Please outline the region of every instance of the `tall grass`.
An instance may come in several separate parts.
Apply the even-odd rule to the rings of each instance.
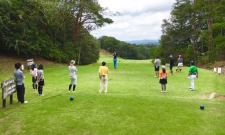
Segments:
[[[225,119],[225,100],[219,98],[219,95],[224,95],[225,82],[224,84],[225,77],[203,69],[199,69],[199,77],[196,81],[196,91],[189,91],[189,87],[190,83],[187,77],[188,67],[184,67],[181,73],[176,73],[168,77],[167,93],[161,93],[161,87],[155,75],[153,66],[150,60],[143,61],[118,59],[118,69],[113,69],[112,57],[102,55],[98,63],[85,66],[77,66],[78,83],[75,93],[68,93],[68,86],[70,81],[67,66],[60,65],[44,69],[45,75],[45,84],[43,92],[46,96],[38,96],[38,92],[32,90],[31,76],[26,72],[25,84],[26,88],[26,93],[25,97],[29,104],[21,104],[17,103],[16,94],[14,94],[14,104],[8,105],[6,109],[1,107],[0,118],[0,131],[5,135],[20,134],[39,135],[41,134],[50,135],[54,134],[59,135],[125,135],[129,134],[136,135],[145,135],[149,134],[154,135],[203,135],[221,135],[225,133],[224,123]],[[106,61],[109,70],[109,80],[108,93],[98,93],[99,87],[98,69],[102,60]],[[209,99],[211,92],[217,92],[216,98]],[[199,107],[202,103],[206,108],[200,111]],[[70,96],[74,96],[74,101],[69,100]]]

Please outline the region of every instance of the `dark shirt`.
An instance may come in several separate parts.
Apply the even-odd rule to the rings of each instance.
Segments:
[[[115,53],[113,55],[115,60],[116,58],[117,60],[117,53]]]
[[[174,65],[174,59],[172,58],[171,57],[169,61],[170,65]]]

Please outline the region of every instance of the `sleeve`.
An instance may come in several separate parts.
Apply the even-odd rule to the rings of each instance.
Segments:
[[[162,72],[160,70],[159,74],[159,78],[160,80],[162,76]]]

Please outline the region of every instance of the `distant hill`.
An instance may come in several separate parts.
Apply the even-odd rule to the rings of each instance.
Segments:
[[[145,39],[143,40],[137,40],[127,41],[123,41],[131,44],[141,45],[139,44],[152,44],[159,45],[160,44],[158,40],[149,40]]]

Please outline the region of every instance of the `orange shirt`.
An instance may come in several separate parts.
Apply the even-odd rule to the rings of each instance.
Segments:
[[[159,79],[163,79],[163,77],[166,77],[167,79],[168,75],[167,70],[164,74],[162,70],[161,70],[159,74]]]

